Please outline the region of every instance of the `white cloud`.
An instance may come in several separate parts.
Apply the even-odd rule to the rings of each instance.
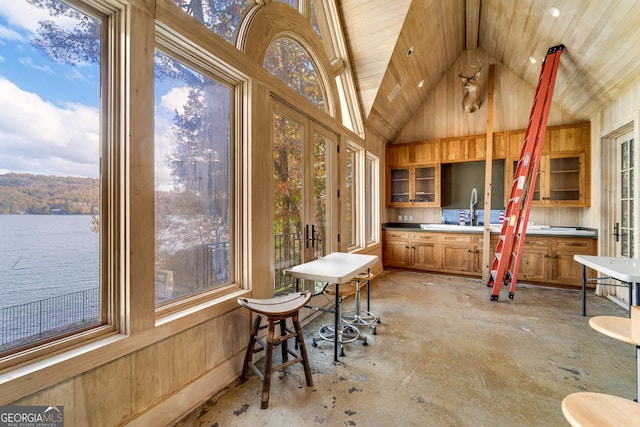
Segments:
[[[172,132],[173,118],[176,110],[182,113],[183,109],[188,97],[189,87],[173,87],[164,95],[160,97],[160,104],[155,107],[155,134],[154,138],[155,146],[155,176],[156,186],[158,190],[166,191],[172,189],[172,178],[170,174],[170,170],[166,165],[166,158],[173,148],[175,144],[175,137]]]
[[[0,42],[7,41],[15,42],[18,41],[18,42],[25,41],[23,36],[21,34],[14,30],[2,25],[0,25]]]
[[[64,75],[68,80],[83,81],[89,82],[91,81],[91,77],[87,76],[87,75],[80,72],[78,68],[74,67],[64,74]]]
[[[0,2],[0,16],[6,19],[9,24],[22,30],[33,34],[39,26],[39,21],[51,19],[47,10],[35,7],[24,0],[13,0],[11,1],[4,1]],[[0,30],[0,36],[3,34]]]
[[[161,97],[161,106],[169,110],[173,115],[176,110],[181,114],[182,114],[184,110],[184,106],[188,100],[189,88],[185,86],[183,87],[175,87],[169,90],[169,92]]]
[[[20,59],[19,57],[19,62],[24,65],[28,66],[36,70],[45,72],[50,74],[54,74],[54,71],[48,66],[44,66],[36,64],[31,57],[21,57]]]
[[[36,94],[24,91],[8,80],[0,77],[0,111],[4,112],[0,116],[0,170],[7,170],[15,172],[70,176],[98,177],[99,141],[99,112],[96,108],[78,104],[68,104],[60,108],[43,100]]]

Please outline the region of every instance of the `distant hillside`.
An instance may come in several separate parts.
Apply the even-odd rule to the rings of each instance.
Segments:
[[[0,176],[0,214],[97,214],[99,209],[98,203],[99,199],[99,180],[91,178],[65,177],[9,173]]]

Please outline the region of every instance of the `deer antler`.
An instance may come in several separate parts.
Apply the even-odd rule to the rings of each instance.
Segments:
[[[479,70],[475,72],[478,73],[481,71],[482,65],[480,60],[478,58],[477,60],[477,64],[479,65],[468,65],[473,68],[477,68]],[[459,70],[459,72],[458,77],[463,78],[468,78],[468,77],[463,75],[462,72],[462,70]]]

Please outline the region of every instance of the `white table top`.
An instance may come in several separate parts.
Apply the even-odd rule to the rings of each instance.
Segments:
[[[614,257],[579,255],[574,255],[574,260],[597,271],[624,282],[633,283],[640,282],[640,259],[636,258]]]
[[[316,281],[340,284],[350,282],[352,278],[376,264],[378,261],[378,257],[374,255],[353,254],[338,252],[334,252],[328,255],[306,263],[301,264],[285,270],[285,276]]]

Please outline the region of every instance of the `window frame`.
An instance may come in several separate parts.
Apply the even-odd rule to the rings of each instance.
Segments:
[[[242,279],[242,238],[243,218],[241,201],[243,197],[242,186],[243,179],[239,177],[239,171],[243,170],[242,163],[244,148],[247,144],[244,120],[247,115],[247,104],[242,101],[248,97],[249,79],[241,73],[233,69],[210,52],[196,44],[194,40],[189,40],[157,22],[156,27],[155,49],[219,83],[227,86],[231,91],[231,123],[230,172],[232,181],[230,186],[231,198],[231,212],[230,240],[231,244],[229,273],[232,280],[227,284],[205,290],[157,305],[154,299],[156,322],[161,322],[163,318],[191,308],[199,304],[215,302],[216,299],[245,288]]]
[[[100,308],[99,320],[97,324],[64,333],[10,350],[0,356],[0,371],[13,366],[40,358],[118,333],[122,325],[121,285],[119,280],[122,270],[122,264],[116,262],[117,252],[123,243],[123,239],[116,227],[117,218],[123,218],[124,206],[114,201],[119,199],[116,195],[121,193],[121,179],[113,172],[121,169],[121,150],[117,142],[119,131],[118,114],[112,106],[122,103],[122,90],[124,83],[119,74],[121,70],[126,48],[118,35],[126,31],[125,20],[128,8],[104,3],[99,4],[59,0],[69,6],[100,21],[100,120],[99,124],[100,146],[99,150],[100,226],[99,282]]]
[[[349,253],[365,248],[364,241],[364,189],[362,183],[364,183],[364,156],[365,152],[363,148],[352,141],[348,140],[345,155],[345,189],[347,197],[351,197],[352,209],[352,222],[351,226],[354,240],[350,245],[349,235],[346,242]],[[347,163],[350,153],[353,153],[352,187],[351,191],[346,187]],[[345,219],[346,231],[350,229],[348,217]],[[345,206],[345,216],[347,213],[347,207]]]
[[[365,157],[364,190],[365,194],[364,209],[364,239],[366,247],[372,246],[380,242],[380,213],[379,209],[380,205],[380,158],[367,150]]]

